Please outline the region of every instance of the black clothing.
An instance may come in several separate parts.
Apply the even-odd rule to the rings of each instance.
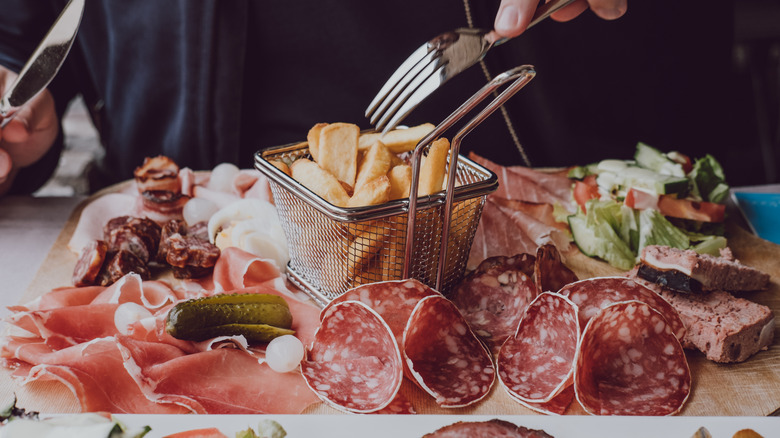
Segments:
[[[182,166],[205,170],[223,161],[250,168],[255,150],[300,140],[315,122],[350,122],[369,128],[362,111],[390,74],[412,51],[434,35],[468,24],[463,2],[441,0],[380,2],[345,0],[334,2],[307,2],[235,0],[89,0],[76,42],[64,68],[51,86],[60,115],[73,95],[83,93],[91,109],[106,150],[101,185],[127,179],[146,156],[166,154]],[[492,76],[517,65],[534,64],[538,76],[508,103],[508,112],[533,166],[562,166],[587,163],[606,158],[630,158],[638,140],[665,150],[675,149],[697,157],[710,152],[724,164],[729,180],[760,158],[745,147],[745,116],[737,117],[739,107],[734,85],[730,80],[733,21],[731,2],[630,1],[628,14],[616,21],[604,21],[587,12],[567,24],[548,20],[490,52],[485,61]],[[0,63],[18,70],[66,1],[0,0]],[[474,66],[445,85],[413,112],[404,124],[438,123],[487,81],[479,66]],[[461,152],[472,150],[501,164],[524,164],[501,115],[496,113],[465,139]],[[491,28],[500,1],[468,1],[475,27]],[[18,183],[13,191],[31,191],[35,188]],[[58,147],[49,156],[56,158]]]

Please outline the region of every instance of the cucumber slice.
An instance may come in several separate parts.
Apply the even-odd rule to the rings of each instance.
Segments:
[[[571,215],[568,220],[574,241],[582,253],[590,257],[597,257],[620,269],[627,270],[631,269],[635,264],[635,256],[628,246],[607,222],[597,222],[590,226],[584,216],[577,215]]]
[[[667,155],[657,149],[639,141],[634,157],[637,164],[642,167],[653,171],[660,174],[684,178],[685,174],[681,164],[670,159]]]

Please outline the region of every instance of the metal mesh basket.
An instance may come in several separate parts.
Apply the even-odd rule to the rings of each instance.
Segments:
[[[401,279],[404,270],[409,199],[392,201],[378,206],[351,208],[337,207],[327,202],[275,167],[270,161],[279,160],[291,164],[295,159],[309,157],[307,143],[299,143],[262,150],[255,155],[255,167],[270,179],[272,193],[289,246],[290,260],[287,269],[291,279],[317,300],[324,304],[358,285],[372,282]],[[440,292],[447,293],[462,277],[486,195],[497,188],[497,178],[492,172],[464,157],[457,159],[457,174],[448,241],[447,257]],[[435,288],[441,247],[443,210],[445,206],[444,191],[437,194],[418,198],[412,257],[409,276]]]

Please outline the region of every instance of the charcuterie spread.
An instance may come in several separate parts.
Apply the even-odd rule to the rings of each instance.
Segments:
[[[135,181],[89,199],[66,236],[70,283],[35,292],[35,300],[10,307],[9,327],[0,351],[7,372],[20,384],[55,381],[64,384],[82,410],[121,413],[439,413],[444,412],[624,415],[667,415],[721,408],[707,404],[714,374],[743,372],[757,354],[778,365],[774,342],[777,283],[773,279],[780,267],[737,260],[722,235],[699,233],[677,248],[642,226],[661,223],[658,203],[673,203],[683,181],[696,181],[698,194],[715,203],[725,181],[701,179],[704,174],[718,175],[715,159],[695,162],[683,176],[666,176],[661,170],[687,162],[660,157],[642,145],[637,157],[658,167],[661,177],[637,170],[632,178],[667,191],[655,197],[655,207],[617,206],[625,221],[625,245],[634,255],[611,259],[620,225],[602,215],[614,208],[579,184],[596,174],[601,190],[611,179],[611,195],[634,193],[627,180],[617,181],[610,163],[578,170],[548,171],[501,166],[474,155],[470,158],[496,173],[500,188],[486,199],[463,277],[445,295],[416,279],[365,280],[359,273],[381,266],[382,240],[352,267],[351,288],[322,307],[286,279],[284,271],[296,241],[284,235],[265,177],[258,172],[222,167],[207,173],[181,169],[165,157],[151,158],[137,169]],[[329,202],[346,207],[373,205],[409,195],[405,177],[393,181],[392,169],[405,166],[396,150],[343,124],[319,124],[310,133],[311,160],[274,164]],[[426,436],[550,436],[543,432],[498,421],[457,422]],[[440,141],[427,158],[431,170],[423,179],[432,193],[441,190],[449,142]],[[349,160],[332,158],[331,136],[352,139]],[[610,251],[591,253],[585,248],[606,248]],[[731,364],[718,369],[708,361]]]

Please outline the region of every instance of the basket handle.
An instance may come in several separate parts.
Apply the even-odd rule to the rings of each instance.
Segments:
[[[411,262],[414,246],[414,236],[416,221],[416,212],[418,197],[419,173],[423,149],[458,121],[498,88],[510,81],[516,80],[492,101],[454,136],[451,143],[450,160],[442,232],[442,237],[436,284],[436,289],[440,290],[447,258],[449,230],[459,150],[462,139],[517,92],[533,79],[536,73],[533,67],[529,65],[523,65],[512,69],[498,75],[484,86],[437,126],[416,145],[411,158],[412,166],[412,180],[411,180],[403,274],[403,278],[410,278]]]

